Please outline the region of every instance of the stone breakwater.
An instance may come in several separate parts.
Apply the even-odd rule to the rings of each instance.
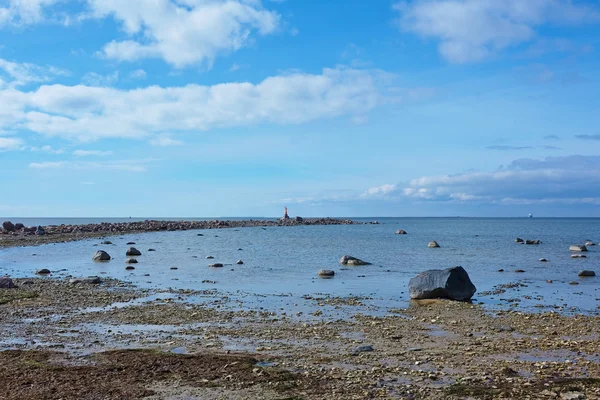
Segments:
[[[32,227],[27,227],[20,223],[4,222],[0,231],[0,247],[20,246],[69,241],[112,235],[149,232],[195,230],[252,227],[268,227],[314,225],[345,225],[358,224],[354,221],[329,218],[297,218],[293,219],[267,220],[221,220],[199,221],[164,221],[150,220],[131,222],[107,223],[76,225],[67,224]]]

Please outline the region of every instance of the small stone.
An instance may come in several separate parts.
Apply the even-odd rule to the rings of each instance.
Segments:
[[[336,273],[332,270],[319,270],[317,273],[317,275],[321,277],[325,277],[329,278],[334,276],[335,274]]]
[[[360,353],[369,352],[373,352],[374,350],[373,346],[369,345],[364,345],[366,346],[361,346],[356,348],[353,353],[354,355],[358,355]]]
[[[133,242],[127,242],[126,245],[134,245],[137,243]]]
[[[138,263],[137,259],[133,258],[129,258],[126,260],[126,264],[134,264]]]
[[[431,241],[428,243],[428,247],[431,248],[438,248],[440,247],[438,243],[435,241]]]
[[[579,285],[579,282],[575,281],[572,281],[568,283],[571,285]]]
[[[209,264],[209,267],[214,268],[221,268],[225,266],[221,263],[215,263],[213,264]]]
[[[542,258],[538,260],[541,262],[547,262],[549,261],[545,258]]]
[[[214,257],[212,256],[207,256],[206,259],[214,259]]]
[[[582,254],[573,254],[572,253],[571,258],[575,259],[582,258],[587,258],[587,256]]]
[[[579,278],[580,277],[592,277],[596,276],[596,273],[594,271],[588,270],[583,270],[578,273]]]
[[[241,260],[239,260],[235,263],[238,265],[242,265],[245,263]]]
[[[571,245],[569,249],[570,251],[575,252],[587,252],[588,250],[585,245]]]
[[[36,270],[36,274],[41,275],[47,275],[51,274],[51,271],[49,269],[45,268],[44,268],[42,269],[41,269],[37,271]]]
[[[133,270],[136,268],[134,267],[130,265],[129,265],[124,269],[129,270]]]
[[[526,271],[521,269],[517,269],[513,272],[518,273],[523,273]]]
[[[524,243],[524,240],[521,238],[516,238],[515,241],[517,243]]]
[[[401,235],[405,235],[408,233],[404,230],[398,230],[397,229],[396,234]]]
[[[152,248],[150,248],[146,251],[151,252],[155,252],[156,250]]]
[[[110,245],[114,244],[110,241],[107,240],[100,243],[103,245]]]
[[[139,250],[134,247],[132,247],[128,249],[126,253],[126,256],[141,256],[142,254]]]

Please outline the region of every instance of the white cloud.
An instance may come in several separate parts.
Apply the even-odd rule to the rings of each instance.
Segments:
[[[383,197],[389,194],[396,192],[398,188],[397,185],[393,184],[384,184],[384,185],[376,187],[370,188],[361,195],[361,197],[365,198],[374,197]]]
[[[72,162],[68,161],[50,162],[30,163],[28,167],[35,169],[57,169],[66,168],[78,170],[114,170],[130,172],[143,172],[147,171],[147,164],[155,160],[149,159],[144,159],[142,160],[123,160],[99,162]]]
[[[147,73],[142,69],[138,69],[134,71],[133,71],[129,74],[129,78],[132,79],[140,79],[138,80],[145,79],[147,75]]]
[[[112,151],[108,151],[88,150],[74,150],[73,155],[77,157],[96,156],[106,156],[111,155],[114,153]]]
[[[61,162],[48,162],[34,163],[30,163],[29,166],[30,168],[39,169],[53,169],[60,168],[68,164],[68,163],[63,161]]]
[[[579,4],[568,0],[415,0],[411,2],[402,1],[393,6],[400,14],[399,25],[404,31],[415,33],[424,37],[439,40],[439,51],[444,58],[453,63],[463,63],[483,60],[506,48],[530,41],[536,36],[536,28],[545,24],[575,24],[600,22],[600,9],[589,5]]]
[[[159,136],[159,137],[152,139],[150,143],[154,146],[165,147],[172,146],[176,146],[183,145],[183,142],[179,140],[173,139],[167,136]]]
[[[5,24],[22,25],[32,24],[40,22],[45,19],[44,12],[44,8],[51,6],[60,1],[58,0],[5,0],[3,6],[0,6],[0,26]]]
[[[33,152],[42,152],[54,154],[58,154],[57,155],[65,153],[64,149],[55,149],[48,145],[44,145],[46,146],[38,147],[30,147],[29,150]]]
[[[31,83],[39,83],[51,81],[54,77],[67,75],[66,71],[61,69],[49,66],[44,67],[29,63],[18,63],[5,60],[0,58],[0,89],[4,86],[13,87],[22,86]],[[2,75],[5,75],[5,85],[2,84]]]
[[[16,150],[22,148],[23,144],[22,140],[15,138],[10,138],[0,137],[0,151]]]
[[[215,57],[222,53],[235,51],[252,43],[253,38],[256,34],[265,35],[273,33],[279,24],[280,16],[276,13],[263,8],[258,0],[247,1],[243,0],[153,0],[150,6],[146,0],[87,0],[94,18],[104,18],[110,16],[122,24],[124,30],[132,39],[121,41],[113,41],[105,45],[101,54],[108,58],[123,61],[133,61],[145,58],[162,58],[168,63],[180,68],[192,65],[204,65],[210,67]]]
[[[261,123],[297,124],[324,118],[344,116],[364,115],[383,101],[382,78],[388,84],[389,75],[378,71],[357,70],[341,68],[324,69],[322,74],[316,75],[299,72],[270,77],[257,84],[245,83],[228,83],[211,86],[190,85],[164,88],[156,86],[129,90],[101,87],[53,85],[41,87],[34,91],[0,90],[0,104],[7,105],[0,109],[0,129],[15,128],[26,129],[49,136],[55,136],[78,141],[87,141],[105,138],[141,138],[181,132],[196,132],[222,127],[246,126]]]
[[[600,197],[600,156],[582,156],[574,155],[565,157],[548,157],[542,160],[526,159],[515,160],[507,167],[491,172],[475,172],[453,175],[427,176],[411,180],[408,184],[399,186],[397,191],[389,192],[415,200],[442,201],[479,202],[506,204],[561,203],[568,202],[572,203],[576,199],[596,199]]]
[[[119,71],[114,71],[113,73],[106,75],[102,75],[94,72],[86,73],[82,78],[82,83],[89,86],[103,87],[108,86],[112,86],[118,81],[119,77]]]

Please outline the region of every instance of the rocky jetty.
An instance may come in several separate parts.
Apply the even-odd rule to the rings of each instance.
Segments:
[[[229,221],[223,220],[201,221],[166,221],[150,220],[130,222],[107,223],[75,225],[69,224],[27,227],[20,223],[15,223],[5,220],[0,228],[0,247],[31,245],[75,240],[112,235],[119,235],[131,233],[212,229],[251,227],[266,227],[312,225],[342,225],[361,224],[353,221],[329,218],[288,218],[290,219],[252,220]]]
[[[422,299],[445,298],[461,301],[469,300],[475,294],[476,290],[467,273],[461,266],[440,270],[429,270],[422,273],[411,279],[409,283],[409,290],[411,299]]]

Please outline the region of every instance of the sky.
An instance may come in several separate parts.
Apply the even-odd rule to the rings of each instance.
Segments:
[[[292,216],[527,216],[600,216],[600,2],[589,0],[37,0],[0,0],[0,215],[7,217],[198,217],[281,216],[286,205]]]

